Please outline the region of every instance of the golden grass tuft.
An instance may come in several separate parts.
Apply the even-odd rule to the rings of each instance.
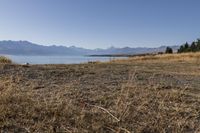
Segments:
[[[0,56],[0,63],[4,64],[11,63],[13,62],[8,58],[4,56]]]

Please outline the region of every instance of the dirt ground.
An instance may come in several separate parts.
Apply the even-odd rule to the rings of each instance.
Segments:
[[[154,120],[149,120],[148,125],[135,124],[128,122],[128,118],[124,117],[127,121],[119,125],[115,123],[105,122],[104,119],[100,125],[98,120],[91,118],[86,119],[87,114],[84,114],[84,121],[80,122],[69,122],[78,116],[81,116],[80,111],[78,115],[75,112],[82,107],[89,105],[99,108],[105,113],[109,110],[114,110],[116,109],[114,105],[117,105],[115,99],[118,99],[124,88],[131,87],[156,89],[165,90],[158,95],[160,100],[160,95],[172,90],[178,90],[187,94],[187,98],[192,97],[197,105],[199,104],[200,90],[200,62],[196,62],[178,61],[174,62],[146,61],[138,61],[128,60],[126,61],[115,61],[107,63],[95,63],[72,65],[27,65],[5,64],[0,65],[0,94],[3,95],[7,94],[7,88],[16,88],[15,92],[10,92],[6,97],[1,104],[3,106],[11,104],[9,108],[5,107],[3,111],[8,110],[13,111],[12,107],[15,105],[16,110],[15,113],[20,115],[21,112],[24,116],[19,117],[14,115],[8,111],[3,114],[0,113],[0,128],[2,132],[13,132],[11,131],[20,132],[63,132],[64,128],[66,132],[81,132],[93,132],[136,132],[135,129],[139,132],[161,132],[160,130],[167,132],[168,128],[164,124],[166,121],[159,127],[155,127],[155,123],[151,123]],[[19,108],[19,106],[26,108],[26,104],[20,105],[24,101],[23,96],[30,94],[31,91],[30,99],[44,104],[46,101],[49,106],[52,104],[56,106],[60,103],[60,99],[68,99],[67,103],[72,104],[74,108],[76,107],[74,114],[68,120],[68,124],[67,129],[61,126],[65,127],[61,120],[64,117],[60,116],[59,119],[62,122],[57,122],[57,126],[53,127],[55,124],[44,122],[46,118],[39,120],[38,125],[32,124],[31,125],[33,117],[25,114],[30,110],[29,108],[25,111]],[[171,126],[175,128],[169,129],[169,132],[193,132],[198,130],[198,125],[199,121],[196,119],[192,127],[187,125],[187,124],[179,129],[175,130],[176,124]],[[22,96],[18,102],[14,103],[7,99],[10,98],[17,99],[12,95],[19,93],[19,91]],[[196,111],[198,118],[200,110],[197,106],[193,110],[188,103],[188,109],[192,109],[191,113]],[[113,111],[109,112],[119,120],[120,108],[118,112]],[[91,120],[97,122],[95,126],[89,122]],[[129,110],[129,116],[134,114]],[[121,109],[126,105],[120,105]],[[42,110],[45,111],[43,107],[39,112]],[[85,125],[82,123],[90,123]],[[156,94],[155,92],[150,95]],[[139,96],[141,94],[137,92]],[[74,124],[80,126],[74,126]],[[151,125],[150,127],[146,126]]]
[[[63,86],[67,86],[72,88],[76,88],[84,91],[89,90],[103,89],[104,90],[116,90],[120,88],[124,84],[128,82],[134,82],[140,85],[158,85],[166,88],[170,86],[182,88],[182,89],[187,88],[191,90],[192,93],[194,90],[196,95],[200,90],[200,64],[198,63],[178,62],[174,63],[142,62],[137,62],[135,63],[109,63],[91,64],[69,65],[32,65],[28,66],[18,65],[2,65],[0,68],[0,80],[11,79],[13,84],[21,87],[21,89],[28,89],[45,90],[51,88],[53,89],[60,88]],[[132,79],[134,75],[134,80]]]

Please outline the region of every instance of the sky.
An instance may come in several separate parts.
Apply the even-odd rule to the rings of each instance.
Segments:
[[[200,7],[199,9],[200,0],[0,0],[0,40],[25,40],[44,45],[60,45],[69,46],[74,45],[80,47],[93,49],[96,48],[107,48],[111,46],[118,47],[157,47],[163,45],[181,45],[187,41],[190,42],[200,37]]]

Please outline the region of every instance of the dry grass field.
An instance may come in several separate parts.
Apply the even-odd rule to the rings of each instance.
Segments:
[[[158,55],[154,56],[135,57],[124,60],[116,60],[111,62],[105,63],[82,64],[76,65],[32,65],[0,64],[0,132],[21,132],[25,133],[32,132],[42,132],[91,133],[185,133],[196,133],[200,132],[200,53],[190,53],[188,54]]]

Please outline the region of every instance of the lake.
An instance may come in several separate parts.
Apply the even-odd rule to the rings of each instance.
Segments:
[[[6,55],[6,57],[10,58],[14,63],[21,64],[27,63],[32,64],[75,64],[86,63],[92,61],[99,61],[103,62],[117,59],[123,59],[126,57],[97,57],[81,56],[23,56],[19,55],[21,56],[15,55]]]

